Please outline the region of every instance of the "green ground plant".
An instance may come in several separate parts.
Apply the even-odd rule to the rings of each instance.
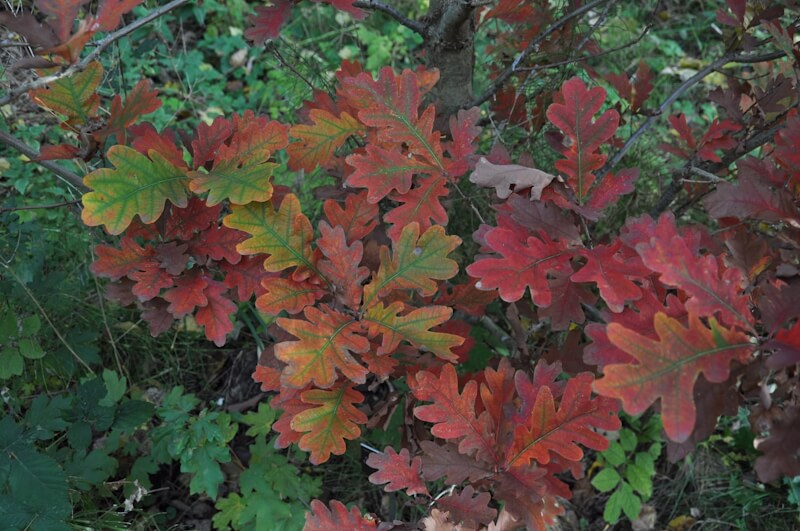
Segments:
[[[48,1],[27,6],[8,0],[4,11],[2,144],[14,148],[0,153],[0,377],[4,405],[0,428],[0,518],[15,530],[210,527],[224,529],[429,529],[541,528],[555,522],[580,528],[642,526],[641,507],[648,505],[660,527],[785,529],[797,524],[797,458],[783,458],[775,444],[791,446],[796,410],[796,268],[797,190],[791,147],[797,127],[793,6],[779,13],[758,2],[631,3],[597,0],[582,3],[274,1],[60,2],[61,9],[75,9],[74,26],[60,26]],[[623,372],[651,366],[677,351],[693,373],[677,415],[673,393],[631,384]],[[48,89],[34,84],[47,72],[18,66],[30,49],[53,68]],[[541,249],[551,254],[500,275],[488,267]],[[602,507],[562,502],[589,484],[601,493]],[[765,198],[765,206],[730,209],[721,198],[739,202],[749,185]],[[127,212],[108,211],[121,182],[133,183]],[[159,14],[103,49],[103,37]],[[740,413],[700,400],[726,393]],[[61,43],[37,44],[32,19]],[[722,364],[702,368],[689,360],[709,358],[724,351]],[[66,87],[72,101],[65,104],[45,91]],[[141,198],[144,188],[165,193],[151,204]],[[666,459],[699,443],[677,466]],[[588,273],[596,262],[621,271]],[[663,418],[643,410],[660,400]],[[688,279],[709,274],[703,291]],[[230,246],[209,244],[222,233]],[[69,84],[88,79],[89,91]],[[95,49],[97,62],[81,63]]]

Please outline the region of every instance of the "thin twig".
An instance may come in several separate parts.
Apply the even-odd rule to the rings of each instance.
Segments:
[[[15,207],[0,208],[0,213],[5,212],[20,211],[31,210],[46,209],[50,209],[73,205],[79,203],[80,199],[77,200],[67,201],[57,203],[38,205],[30,205]]]
[[[627,140],[620,150],[610,157],[604,166],[597,174],[599,180],[625,156],[639,138],[652,126],[683,93],[722,66],[729,63],[737,63],[746,64],[774,60],[784,56],[784,52],[772,52],[767,54],[755,55],[748,55],[726,54],[711,63],[699,71],[676,88],[662,103],[659,107]]]
[[[707,163],[696,166],[691,161],[682,168],[673,173],[672,180],[667,188],[662,194],[657,203],[650,211],[650,215],[655,218],[668,208],[682,188],[684,180],[690,173],[702,171],[704,175],[714,175],[715,172],[727,167],[737,160],[770,141],[778,131],[785,127],[784,119],[789,110],[789,108],[773,121],[771,126],[752,135],[742,143],[741,148],[724,156],[719,163]]]
[[[96,42],[95,49],[80,61],[55,74],[43,77],[9,90],[8,95],[0,99],[0,107],[9,103],[22,94],[34,89],[40,88],[66,77],[82,71],[91,63],[97,59],[110,45],[157,18],[178,7],[189,2],[189,0],[172,0],[172,1],[152,11],[145,16],[139,19]]]
[[[87,187],[83,183],[83,179],[78,175],[71,171],[56,164],[51,161],[37,160],[39,153],[31,147],[13,136],[0,129],[0,142],[10,146],[26,156],[34,162],[47,169],[81,191],[86,191]]]
[[[415,20],[413,20],[405,16],[394,7],[379,1],[373,0],[357,0],[351,3],[354,7],[382,12],[386,14],[400,23],[424,37],[427,37],[428,32],[426,26]]]
[[[579,8],[563,16],[536,36],[505,70],[499,74],[490,87],[482,94],[465,105],[464,108],[469,108],[480,105],[489,100],[518,69],[520,63],[537,50],[540,44],[552,33],[556,31],[573,19],[578,17],[609,0],[593,0]]]
[[[49,317],[34,295],[11,267],[4,263],[0,262],[0,264],[14,279],[28,296],[61,342],[73,356],[90,374],[95,375],[94,371],[69,344]]]

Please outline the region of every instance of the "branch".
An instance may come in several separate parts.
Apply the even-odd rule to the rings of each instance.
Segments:
[[[19,211],[29,210],[46,209],[50,209],[73,205],[78,203],[82,200],[75,200],[62,202],[50,204],[34,205],[29,205],[25,206],[4,208],[0,208],[0,213],[4,212]]]
[[[611,157],[597,174],[598,181],[625,156],[635,143],[666,111],[680,96],[711,73],[727,63],[737,63],[746,64],[772,60],[786,56],[783,52],[779,51],[760,55],[746,55],[726,54],[711,63],[699,71],[680,85],[665,99],[659,107],[628,139],[622,147]]]
[[[355,7],[363,9],[368,9],[385,13],[393,19],[424,37],[427,37],[427,28],[422,24],[405,16],[394,7],[376,0],[356,0],[351,4]]]
[[[34,89],[40,88],[61,79],[82,71],[102,54],[104,50],[116,41],[126,36],[155,19],[180,6],[189,2],[189,0],[172,0],[172,1],[154,10],[147,15],[118,30],[95,43],[95,49],[80,61],[55,74],[37,79],[29,83],[21,85],[9,91],[8,95],[0,99],[0,107],[9,103],[22,94]]]
[[[0,130],[0,142],[10,146],[26,156],[34,162],[47,169],[83,192],[89,189],[83,184],[83,179],[77,174],[50,161],[37,160],[39,153],[31,147],[4,131]]]
[[[499,74],[492,84],[484,93],[467,104],[463,108],[469,108],[480,105],[489,100],[518,69],[520,63],[537,50],[540,44],[552,33],[556,31],[573,19],[581,16],[596,7],[610,0],[593,0],[579,8],[563,16],[536,36],[505,70]]]
[[[743,156],[769,142],[777,132],[785,127],[784,119],[789,109],[787,109],[779,118],[774,121],[771,127],[760,131],[747,138],[739,149],[724,156],[721,162],[715,163],[707,163],[700,165],[694,165],[691,160],[682,168],[673,173],[672,180],[667,188],[662,194],[657,203],[650,211],[651,217],[656,218],[670,205],[682,188],[684,180],[690,173],[701,174],[705,176],[711,175],[717,179],[715,172],[727,167]]]

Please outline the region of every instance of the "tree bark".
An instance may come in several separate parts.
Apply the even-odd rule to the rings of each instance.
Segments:
[[[431,0],[428,14],[422,19],[427,29],[426,49],[428,66],[437,68],[440,73],[440,79],[428,97],[429,101],[437,106],[437,129],[448,130],[447,119],[473,98],[474,40],[475,31],[474,8],[471,3],[464,0]]]

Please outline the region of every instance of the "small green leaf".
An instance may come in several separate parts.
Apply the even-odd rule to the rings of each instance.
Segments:
[[[28,359],[39,359],[44,357],[45,353],[43,349],[38,345],[38,343],[31,339],[23,338],[25,339],[20,339],[18,345],[20,354],[24,357]]]
[[[108,369],[104,369],[102,376],[107,390],[106,396],[99,401],[99,404],[105,406],[112,406],[121,400],[125,393],[127,388],[127,379],[123,376],[121,379],[116,372]]]
[[[635,433],[631,430],[626,428],[622,428],[619,433],[619,442],[625,452],[631,452],[635,450],[637,445],[637,438]]]
[[[618,489],[609,498],[604,509],[603,518],[607,523],[612,524],[616,523],[622,512],[622,495]]]
[[[610,443],[609,447],[602,455],[608,463],[615,467],[621,466],[626,460],[625,453],[620,443],[614,441]]]
[[[652,477],[655,473],[655,459],[649,453],[641,452],[636,454],[635,458],[635,462],[637,466],[641,468],[648,476]]]
[[[239,528],[240,520],[243,511],[245,507],[244,501],[236,492],[218,500],[214,506],[219,510],[211,519],[215,529],[228,529],[232,526],[235,530]]]
[[[634,490],[640,494],[644,499],[648,499],[652,494],[652,479],[650,474],[641,467],[634,463],[628,463],[625,470],[625,478]]]
[[[270,433],[272,424],[275,420],[276,414],[267,402],[263,402],[259,404],[257,412],[249,412],[242,417],[242,422],[250,426],[246,432],[246,434],[253,437],[257,437],[261,435],[266,435]]]
[[[8,345],[12,339],[17,338],[18,326],[16,318],[11,311],[6,310],[0,318],[0,343]]]
[[[601,492],[608,492],[614,489],[619,483],[621,478],[616,470],[612,468],[604,468],[592,479],[591,483],[595,488]]]
[[[139,400],[126,400],[117,409],[112,427],[123,431],[132,430],[138,427],[152,418],[154,413],[154,409],[151,403]]]
[[[41,321],[38,315],[32,315],[22,320],[22,334],[26,336],[31,336],[35,334],[40,330],[41,326]]]
[[[653,442],[648,450],[648,453],[654,458],[652,459],[656,459],[661,455],[662,447],[660,442]]]
[[[633,491],[632,487],[624,481],[617,492],[621,493],[622,510],[630,520],[636,520],[641,512],[641,500]]]
[[[6,348],[0,351],[0,379],[5,379],[22,374],[23,368],[23,359],[15,348]]]

